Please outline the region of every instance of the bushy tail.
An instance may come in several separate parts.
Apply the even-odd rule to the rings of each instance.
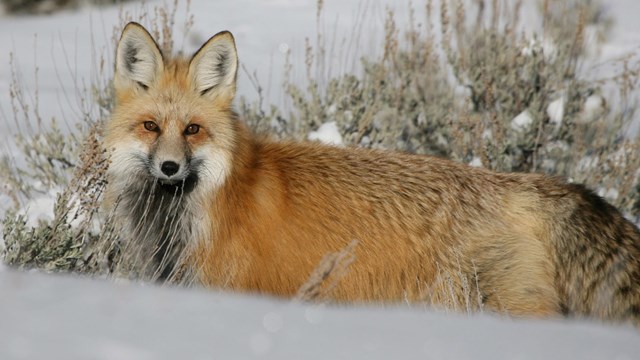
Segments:
[[[556,283],[562,303],[561,307],[567,316],[593,317],[608,321],[620,321],[631,322],[640,327],[640,232],[637,227],[623,217],[617,209],[589,190],[580,185],[568,185],[576,203],[575,209],[558,228],[553,230],[556,234]]]

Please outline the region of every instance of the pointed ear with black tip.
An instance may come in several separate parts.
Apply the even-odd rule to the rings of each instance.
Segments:
[[[189,74],[197,92],[202,96],[208,96],[214,98],[222,97],[231,100],[234,98],[236,89],[236,78],[238,66],[238,59],[237,52],[233,35],[227,31],[222,31],[211,38],[195,53],[190,62],[189,69]]]
[[[117,91],[135,88],[145,90],[152,86],[164,69],[164,64],[162,54],[157,44],[147,30],[141,25],[134,22],[130,22],[125,26],[116,50],[115,83],[116,92]]]

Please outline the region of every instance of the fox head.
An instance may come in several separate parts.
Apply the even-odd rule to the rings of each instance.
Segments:
[[[212,37],[190,58],[171,58],[163,54],[156,42],[145,28],[133,22],[125,26],[116,50],[114,83],[116,103],[107,127],[106,146],[111,153],[110,181],[133,182],[141,180],[169,189],[191,190],[202,181],[208,182],[210,187],[222,184],[229,172],[234,145],[234,115],[232,104],[235,95],[238,61],[234,38],[231,33],[224,31]]]

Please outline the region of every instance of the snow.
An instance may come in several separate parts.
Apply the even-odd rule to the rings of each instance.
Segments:
[[[564,114],[564,110],[565,102],[564,96],[562,96],[557,99],[549,103],[547,110],[547,114],[551,123],[554,124],[556,130],[558,130],[562,124]]]
[[[310,132],[308,135],[308,140],[315,141],[319,141],[326,144],[339,146],[343,145],[343,140],[335,121],[331,121],[323,124],[315,131]]]
[[[581,172],[585,172],[594,171],[597,167],[599,163],[598,157],[586,155],[581,159],[578,161],[577,170]]]
[[[601,48],[603,60],[619,58],[627,55],[631,51],[636,52],[640,46],[640,27],[638,23],[637,16],[640,12],[640,2],[633,0],[618,0],[607,3],[607,10],[615,17],[615,22],[610,39]]]
[[[603,115],[606,110],[606,101],[601,95],[597,94],[593,94],[588,96],[584,104],[582,120],[586,122],[590,122],[594,120],[599,116]]]
[[[212,359],[368,359],[470,359],[479,360],[522,359],[636,359],[640,349],[640,333],[631,328],[605,326],[576,321],[519,321],[487,315],[466,316],[432,312],[419,308],[397,307],[338,307],[306,304],[195,289],[190,291],[133,284],[117,284],[101,281],[33,273],[0,272],[0,302],[3,320],[0,324],[0,359]]]
[[[617,189],[613,188],[598,188],[597,191],[598,196],[600,196],[606,199],[607,201],[612,202],[616,201],[619,196],[619,193]]]
[[[528,110],[524,110],[524,111],[517,115],[511,122],[511,129],[519,132],[523,132],[529,129],[533,122],[533,118],[531,114]]]
[[[474,156],[472,160],[469,163],[470,166],[475,167],[479,167],[479,168],[483,167],[482,159],[480,157],[476,156]]]
[[[523,55],[528,57],[540,52],[544,55],[546,59],[551,60],[554,58],[557,52],[557,47],[553,41],[547,38],[540,40],[536,38],[532,38],[529,42],[529,44],[523,47],[522,52]]]
[[[27,226],[34,227],[38,224],[39,221],[50,221],[54,219],[54,207],[57,194],[61,191],[58,189],[54,189],[45,194],[41,194],[28,201],[24,206],[24,210],[21,214],[26,216],[27,220]]]

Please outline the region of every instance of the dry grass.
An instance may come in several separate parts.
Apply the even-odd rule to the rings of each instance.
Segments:
[[[308,279],[299,289],[294,299],[306,302],[318,302],[329,301],[332,296],[332,292],[339,283],[342,278],[347,275],[349,265],[356,260],[355,253],[355,248],[358,242],[354,240],[347,245],[346,247],[335,253],[326,254],[317,267],[312,272]]]
[[[611,24],[599,1],[539,1],[542,34],[535,36],[523,34],[519,21],[520,1],[443,1],[439,9],[427,0],[421,10],[410,9],[408,26],[399,29],[393,10],[386,11],[385,36],[378,56],[361,55],[361,71],[332,75],[327,57],[330,52],[324,34],[306,42],[305,68],[306,82],[302,85],[285,79],[282,91],[287,95],[289,106],[281,108],[265,103],[258,80],[252,77],[260,98],[256,101],[240,100],[239,113],[257,132],[268,132],[277,137],[306,138],[308,132],[331,120],[336,122],[346,143],[366,147],[396,149],[417,153],[435,154],[501,171],[544,172],[588,184],[634,219],[640,214],[640,200],[637,170],[640,166],[637,140],[624,135],[635,116],[636,102],[632,95],[638,79],[638,66],[627,58],[619,60],[619,73],[608,79],[588,79],[584,66],[592,45],[585,34],[597,34],[596,39],[602,43]],[[14,118],[23,131],[16,142],[26,165],[18,165],[6,156],[0,164],[1,191],[13,197],[15,210],[8,212],[3,221],[5,245],[1,257],[12,266],[154,281],[158,276],[158,265],[149,261],[156,245],[122,240],[111,215],[99,211],[105,183],[104,171],[108,163],[101,148],[102,128],[112,106],[111,73],[103,55],[90,96],[79,101],[92,104],[98,109],[85,115],[77,131],[64,135],[53,121],[44,121],[36,106],[28,106],[30,97],[21,90],[19,77],[15,72],[11,87]],[[439,274],[434,284],[425,284],[424,304],[439,303],[452,310],[472,312],[482,310],[482,296],[475,279],[459,274]],[[352,262],[355,242],[339,252],[328,255],[300,289],[296,298],[303,301],[326,301]],[[137,17],[121,12],[121,25],[135,19],[148,27],[166,52],[173,52],[178,1],[169,6],[145,12]],[[21,208],[31,198],[60,188],[52,221],[29,226]],[[615,89],[616,106],[587,111],[586,100],[603,95],[604,86]],[[168,280],[174,283],[190,283],[189,269],[179,268]],[[562,98],[562,116],[549,110]],[[182,22],[187,32],[194,22],[189,16]],[[113,31],[114,46],[122,27]],[[318,23],[324,3],[318,1]],[[523,124],[513,120],[527,118]]]

